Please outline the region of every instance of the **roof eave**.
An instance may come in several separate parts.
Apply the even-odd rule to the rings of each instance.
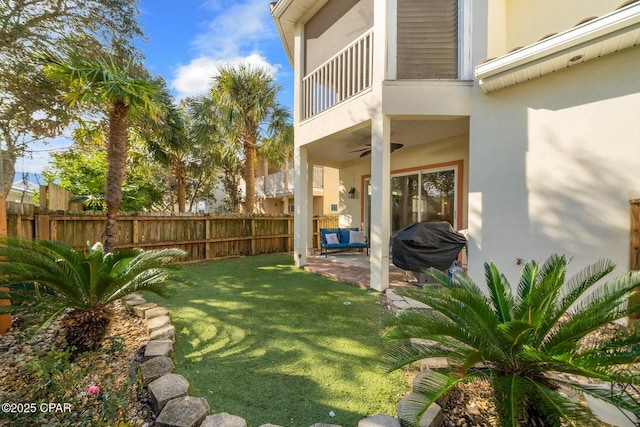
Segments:
[[[294,67],[294,58],[293,54],[294,48],[294,40],[287,39],[287,34],[286,27],[289,26],[293,27],[294,24],[286,18],[285,14],[289,6],[294,0],[278,0],[271,12],[273,18],[291,66]]]
[[[481,87],[486,93],[497,90],[585,62],[640,44],[640,3],[636,3],[593,20],[510,53],[476,66],[475,75]]]

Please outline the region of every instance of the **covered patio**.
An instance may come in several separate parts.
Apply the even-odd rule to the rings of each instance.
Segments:
[[[359,252],[338,252],[327,256],[321,255],[311,255],[307,257],[307,263],[304,267],[304,269],[313,273],[338,280],[367,289],[370,289],[370,258],[364,254]],[[412,285],[406,280],[405,271],[390,264],[389,271],[389,284],[391,288]]]

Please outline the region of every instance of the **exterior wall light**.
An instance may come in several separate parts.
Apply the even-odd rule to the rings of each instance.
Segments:
[[[351,199],[355,199],[356,197],[356,190],[353,186],[349,191],[348,194],[348,198]]]

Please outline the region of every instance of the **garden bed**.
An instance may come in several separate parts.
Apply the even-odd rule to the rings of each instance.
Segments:
[[[14,410],[0,412],[0,425],[38,425],[73,426],[116,425],[120,421],[126,421],[128,425],[140,427],[147,423],[152,423],[152,415],[145,403],[146,397],[136,381],[136,370],[141,348],[147,342],[146,329],[142,320],[129,315],[121,302],[117,301],[112,306],[114,315],[100,351],[81,355],[75,362],[70,361],[69,353],[63,350],[64,337],[59,319],[55,321],[45,329],[36,333],[36,327],[33,323],[33,315],[23,313],[14,315],[12,328],[0,338],[0,394],[3,403],[16,403]]]

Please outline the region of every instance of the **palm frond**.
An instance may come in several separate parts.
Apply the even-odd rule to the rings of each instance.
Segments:
[[[493,263],[485,263],[485,276],[487,285],[489,290],[489,294],[495,311],[499,321],[504,323],[510,321],[512,317],[513,305],[513,300],[511,292],[511,288],[505,276],[501,274]]]
[[[532,322],[531,315],[530,292],[536,286],[539,270],[539,265],[536,261],[532,260],[526,263],[523,267],[518,285],[517,293],[514,304],[513,317],[520,320],[530,323]]]
[[[414,385],[414,392],[405,398],[404,403],[398,410],[398,415],[403,426],[411,426],[415,427],[419,426],[421,418],[427,410],[434,402],[447,394],[462,381],[458,378],[454,378],[439,373],[435,371],[430,371]]]
[[[537,381],[527,379],[528,385],[529,399],[535,401],[536,406],[539,410],[540,415],[546,422],[550,426],[573,426],[577,427],[588,426],[599,426],[602,424],[597,421],[588,407],[579,404]]]

